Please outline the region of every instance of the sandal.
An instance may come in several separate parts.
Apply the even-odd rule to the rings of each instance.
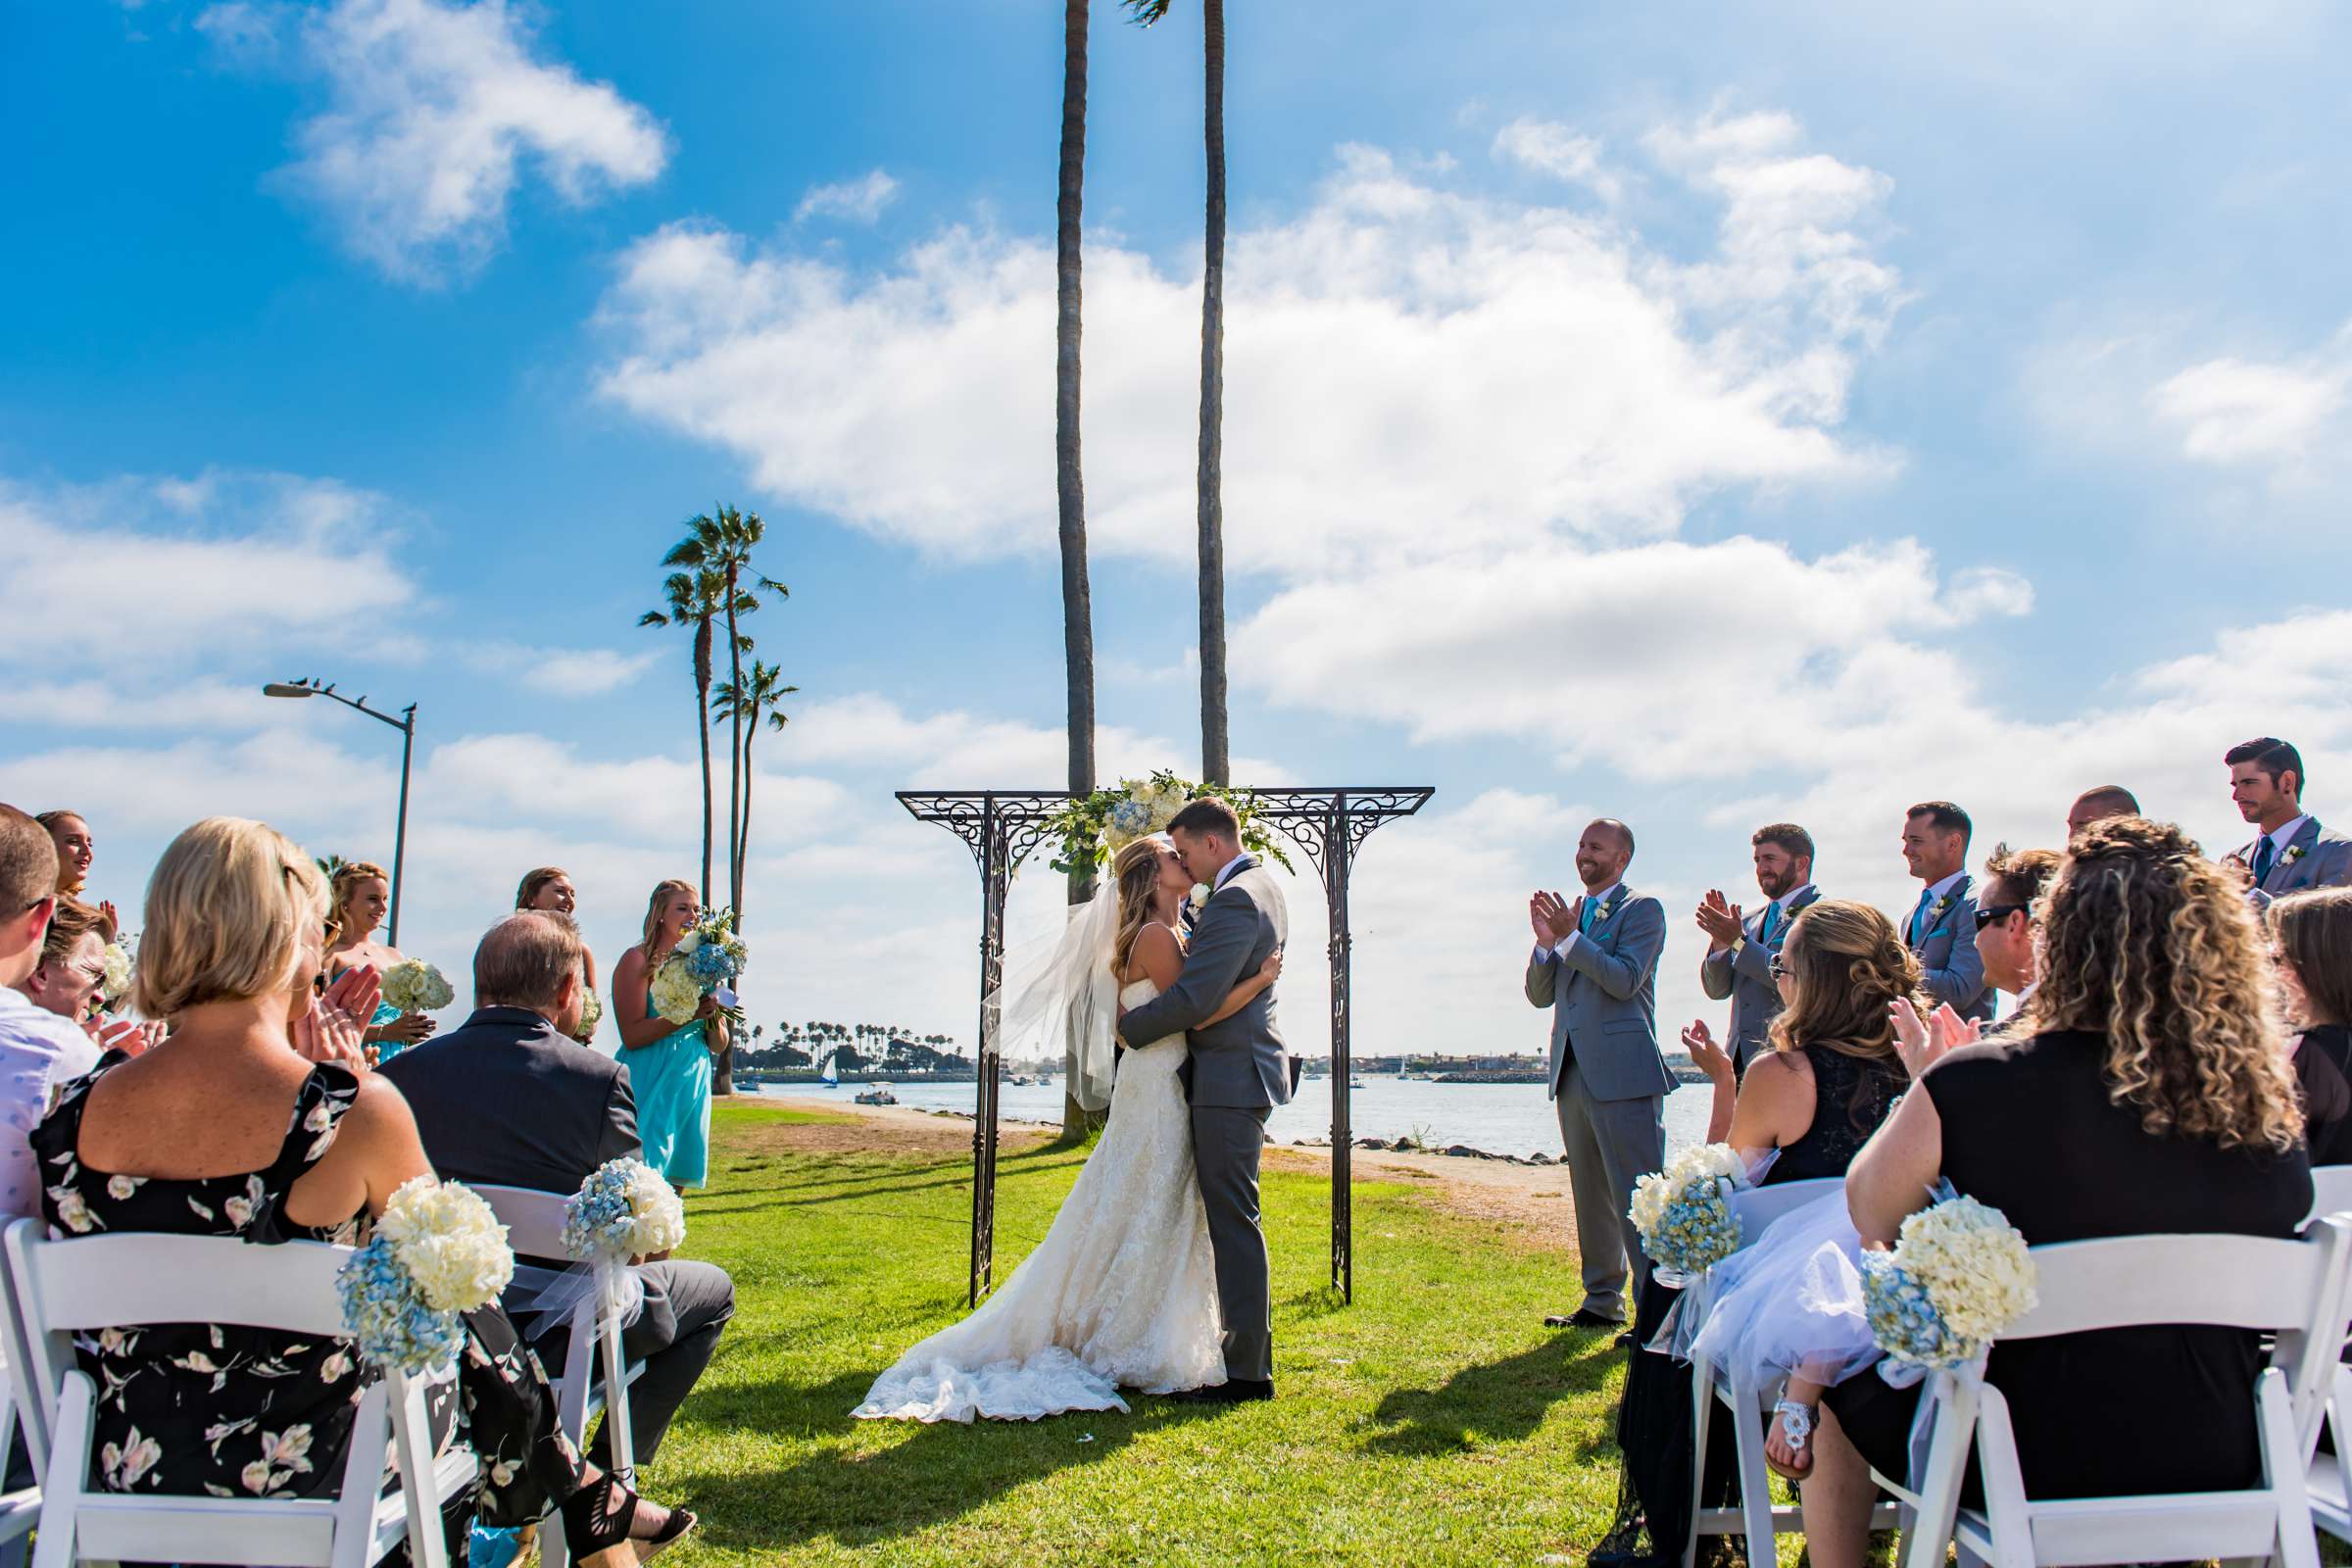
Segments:
[[[657,1505],[645,1505],[637,1493],[606,1471],[593,1483],[578,1490],[561,1504],[567,1551],[577,1568],[634,1568],[691,1532],[699,1522],[696,1515],[682,1508],[659,1510]],[[659,1511],[656,1521],[642,1525],[639,1519],[649,1507]]]
[[[1808,1479],[1813,1467],[1809,1449],[1816,1419],[1817,1406],[1783,1398],[1774,1405],[1773,1412],[1787,1445],[1801,1462],[1801,1468],[1796,1464],[1784,1464],[1773,1459],[1767,1448],[1765,1464],[1774,1473],[1791,1482],[1802,1482]]]

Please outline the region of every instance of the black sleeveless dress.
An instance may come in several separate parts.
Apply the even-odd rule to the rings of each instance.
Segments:
[[[1690,1536],[1692,1370],[1689,1364],[1645,1349],[1681,1294],[1645,1278],[1633,1326],[1634,1345],[1617,1421],[1621,1470],[1618,1505],[1609,1530],[1588,1560],[1604,1568],[1678,1568]],[[1817,1108],[1805,1134],[1783,1149],[1759,1185],[1841,1176],[1908,1085],[1897,1061],[1854,1057],[1820,1046],[1805,1046],[1802,1051],[1813,1071]],[[1705,1506],[1727,1506],[1737,1497],[1735,1438],[1728,1423],[1718,1419],[1711,1428],[1702,1496]],[[1720,1564],[1744,1560],[1744,1538],[1719,1535],[1701,1542],[1698,1562]]]
[[[181,1323],[77,1334],[76,1359],[97,1385],[91,1484],[112,1492],[249,1497],[328,1495],[337,1490],[366,1373],[348,1338],[301,1336],[236,1325]],[[262,1171],[191,1180],[127,1176],[89,1169],[78,1159],[79,1132],[90,1090],[128,1057],[112,1052],[91,1074],[74,1082],[29,1139],[43,1182],[42,1210],[52,1238],[134,1232],[237,1238],[255,1246],[304,1240],[349,1244],[361,1239],[362,1215],[323,1229],[293,1224],[282,1213],[287,1193],[328,1151],[360,1089],[357,1077],[341,1065],[316,1065],[299,1092],[278,1155]],[[496,1304],[466,1315],[467,1334],[457,1380],[471,1446],[481,1462],[480,1514],[487,1525],[531,1523],[582,1485],[581,1461],[557,1423],[556,1404],[543,1370]]]

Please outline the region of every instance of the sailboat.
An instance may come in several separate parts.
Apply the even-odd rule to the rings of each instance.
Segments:
[[[836,1067],[836,1054],[827,1053],[820,1074],[819,1081],[820,1087],[837,1088],[840,1082]]]

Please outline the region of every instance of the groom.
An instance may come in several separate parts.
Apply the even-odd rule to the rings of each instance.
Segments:
[[[1177,1395],[1193,1402],[1226,1403],[1272,1397],[1269,1269],[1259,1211],[1259,1164],[1270,1108],[1292,1099],[1291,1063],[1274,1022],[1274,991],[1269,987],[1227,1020],[1202,1026],[1244,975],[1254,973],[1287,939],[1287,910],[1276,879],[1241,848],[1239,819],[1223,802],[1197,798],[1170,820],[1168,833],[1189,873],[1214,890],[1197,919],[1184,967],[1174,987],[1121,1016],[1121,1040],[1152,1041],[1188,1031],[1187,1086],[1197,1179],[1206,1211],[1224,1330],[1225,1385]]]

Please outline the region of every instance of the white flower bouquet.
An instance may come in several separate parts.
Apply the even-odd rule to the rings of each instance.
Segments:
[[[702,910],[671,953],[658,965],[650,986],[656,1010],[663,1019],[680,1026],[693,1020],[705,996],[714,997],[732,1016],[739,1001],[730,987],[748,962],[748,950],[735,930],[735,915],[732,909]]]
[[[104,951],[101,991],[105,1004],[111,1008],[119,1004],[129,993],[135,974],[135,937],[122,937],[109,944]]]
[[[1729,1204],[1733,1194],[1750,1185],[1743,1160],[1728,1144],[1710,1144],[1687,1150],[1668,1163],[1664,1170],[1638,1178],[1629,1212],[1661,1284],[1681,1289],[1740,1248],[1741,1229]]]
[[[1929,1370],[1959,1365],[1983,1354],[1988,1343],[2037,1304],[2036,1270],[2026,1241],[1999,1209],[1955,1195],[1947,1183],[1940,1185],[1936,1202],[1905,1219],[1892,1250],[1864,1252],[1860,1260],[1866,1312],[1875,1343],[1886,1353],[1880,1366],[1882,1378],[1899,1387],[1918,1381]]]
[[[429,962],[412,958],[392,966],[383,976],[381,983],[381,999],[404,1015],[433,1011],[452,1004],[455,990],[440,970]]]
[[[495,1302],[513,1278],[514,1258],[506,1232],[485,1200],[461,1184],[421,1175],[403,1185],[391,1198],[370,1238],[337,1273],[345,1325],[365,1361],[414,1374],[451,1364],[463,1343],[462,1313]]]
[[[568,1255],[579,1260],[620,1263],[672,1250],[684,1241],[686,1229],[683,1205],[675,1191],[652,1168],[632,1156],[609,1161],[592,1173],[567,1202],[562,1241]]]
[[[580,1021],[576,1032],[579,1039],[592,1039],[604,1015],[604,1007],[600,998],[592,991],[586,991],[583,996]]]

